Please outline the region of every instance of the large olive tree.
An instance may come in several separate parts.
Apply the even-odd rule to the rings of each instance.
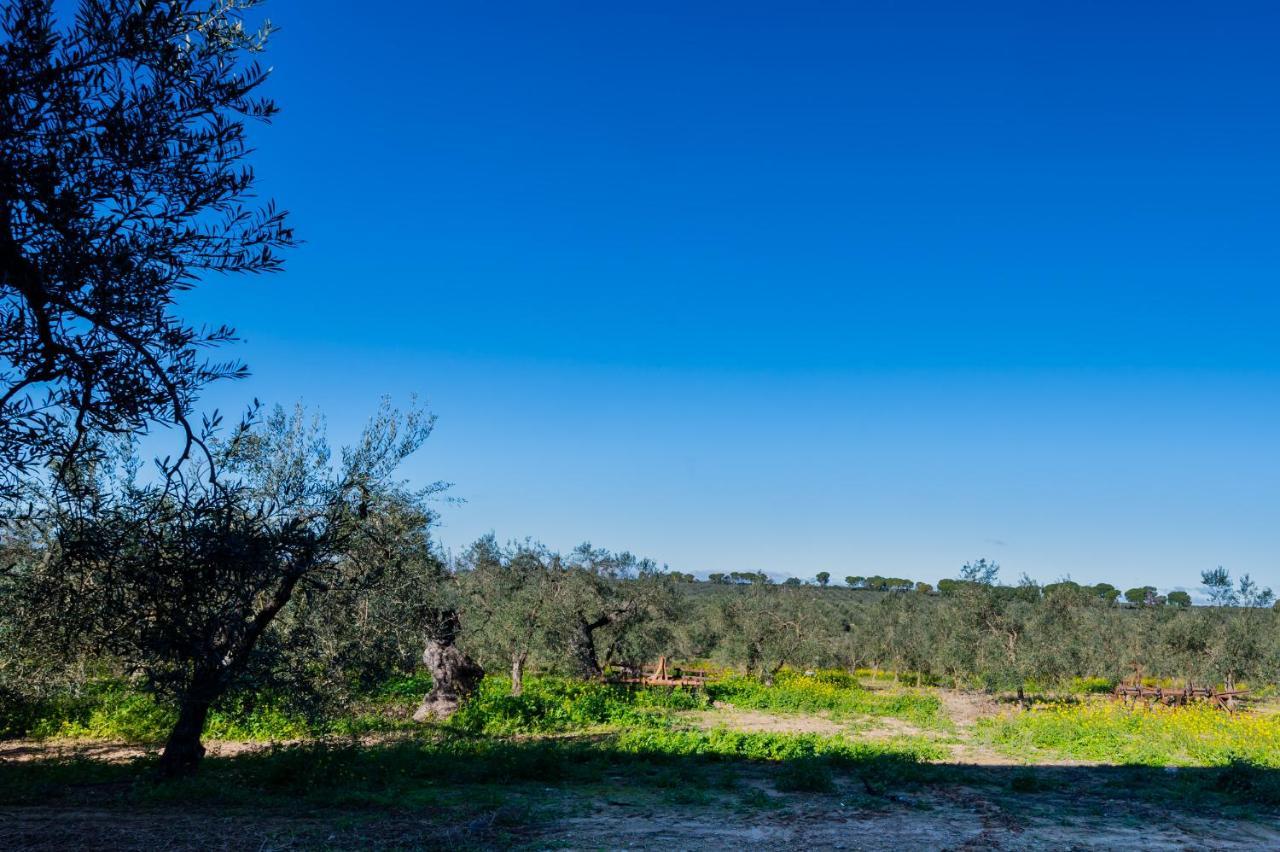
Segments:
[[[156,691],[174,697],[179,712],[160,761],[169,775],[192,771],[204,753],[200,738],[210,708],[254,663],[268,629],[300,590],[319,595],[370,581],[382,568],[370,555],[396,549],[387,539],[414,539],[432,516],[422,505],[436,487],[413,492],[394,476],[399,462],[418,448],[430,432],[432,419],[414,410],[404,416],[384,405],[357,443],[333,460],[320,423],[299,410],[289,414],[279,409],[262,419],[249,419],[226,440],[209,444],[221,474],[213,481],[199,463],[147,481],[136,476],[136,468],[77,470],[60,481],[40,521],[46,528],[47,549],[27,571],[20,593],[44,606],[33,611],[36,632],[57,633],[125,663]],[[414,504],[421,508],[399,518],[387,508]]]

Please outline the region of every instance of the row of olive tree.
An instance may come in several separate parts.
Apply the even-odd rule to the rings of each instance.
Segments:
[[[860,667],[911,674],[920,682],[971,684],[1024,696],[1028,684],[1052,688],[1086,676],[1116,679],[1138,675],[1170,677],[1201,683],[1276,682],[1280,666],[1280,614],[1270,609],[1274,596],[1245,577],[1234,583],[1223,569],[1205,572],[1203,582],[1214,605],[1203,607],[1169,605],[1120,608],[1094,587],[1062,582],[1042,586],[1025,579],[1015,587],[997,584],[998,566],[982,561],[964,566],[959,578],[947,582],[946,595],[888,594],[872,597],[827,594],[815,587],[758,584],[720,590],[709,596],[684,595],[677,653],[716,658],[727,665],[751,669],[767,678],[782,665]]]

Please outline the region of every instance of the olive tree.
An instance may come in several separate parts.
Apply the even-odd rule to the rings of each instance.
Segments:
[[[566,563],[567,593],[561,597],[562,611],[551,629],[564,634],[569,670],[579,677],[594,678],[602,674],[601,656],[605,665],[618,662],[641,662],[671,642],[670,624],[674,602],[673,580],[651,559],[640,559],[628,552],[615,553],[583,543],[571,553]]]
[[[823,602],[814,589],[757,582],[727,595],[712,612],[720,638],[716,652],[722,659],[742,665],[769,683],[783,666],[815,662],[830,655],[834,638],[828,627],[835,619],[829,619]]]
[[[386,503],[422,504],[438,487],[413,491],[394,477],[399,462],[419,448],[431,430],[432,418],[416,410],[403,415],[384,404],[357,443],[333,459],[320,422],[299,410],[247,418],[227,440],[209,444],[220,474],[214,479],[198,463],[145,482],[130,459],[111,469],[76,470],[51,496],[48,552],[28,578],[24,594],[45,604],[42,627],[122,661],[154,689],[175,699],[179,713],[160,760],[168,775],[193,771],[204,754],[200,739],[210,707],[250,668],[271,625],[300,590],[320,593],[355,584],[379,571],[378,565],[355,556],[362,542],[385,536],[414,536],[431,517],[424,507],[414,512],[415,523],[379,524]]]
[[[532,658],[548,656],[555,628],[559,627],[571,589],[567,569],[559,555],[532,541],[515,542],[502,548],[491,533],[474,542],[460,560],[457,569],[461,600],[460,618],[467,646],[485,669],[502,662],[511,672],[511,694],[522,694],[524,674]]]
[[[93,433],[141,430],[154,422],[177,424],[186,438],[174,466],[203,441],[190,416],[199,390],[212,380],[244,374],[238,362],[211,362],[199,353],[235,338],[231,327],[195,327],[178,316],[175,296],[213,273],[269,272],[281,268],[280,250],[295,243],[283,212],[255,200],[255,175],[247,160],[246,120],[269,121],[278,107],[259,93],[270,72],[254,59],[264,49],[272,27],[247,20],[259,0],[9,0],[0,11],[0,495],[13,497],[19,479],[49,460],[78,454]]]

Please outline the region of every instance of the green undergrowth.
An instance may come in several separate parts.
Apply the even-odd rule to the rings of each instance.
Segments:
[[[499,677],[485,677],[478,690],[449,721],[451,727],[470,732],[503,735],[587,731],[600,728],[662,727],[671,725],[674,711],[702,709],[710,705],[706,694],[697,691],[652,687],[633,687],[552,677],[530,677],[525,679],[523,693],[517,696],[510,694],[510,680]]]
[[[923,738],[903,737],[880,741],[857,740],[841,735],[822,735],[809,733],[742,732],[721,728],[705,731],[640,728],[621,732],[613,742],[613,748],[635,754],[735,758],[775,761],[805,760],[823,758],[854,763],[888,756],[913,762],[943,760],[949,752],[942,746]]]
[[[746,675],[725,675],[696,690],[610,684],[550,676],[528,676],[522,695],[512,695],[507,677],[488,677],[448,724],[450,728],[468,733],[504,736],[678,728],[680,713],[709,709],[714,701],[774,712],[823,713],[838,719],[858,716],[897,717],[924,728],[945,730],[947,723],[936,695],[908,690],[890,691],[866,689],[848,672],[826,671],[808,674],[783,669],[771,685]],[[272,691],[231,693],[211,711],[204,737],[213,740],[284,741],[338,735],[360,735],[413,728],[409,716],[416,702],[430,687],[429,678],[421,675],[392,678],[338,713],[304,713]],[[94,681],[75,693],[27,709],[26,716],[0,734],[41,738],[101,739],[145,743],[164,740],[176,717],[173,706],[120,680]]]
[[[746,708],[795,713],[826,713],[837,719],[861,715],[899,718],[924,728],[946,728],[948,724],[937,695],[911,690],[886,691],[863,688],[854,675],[839,671],[819,671],[809,674],[785,669],[777,673],[771,686],[753,677],[734,675],[709,683],[706,688],[711,699]]]
[[[715,732],[665,732],[664,736],[640,738],[617,736],[521,739],[445,734],[370,746],[347,740],[326,740],[264,748],[257,752],[205,759],[197,776],[162,784],[148,782],[154,759],[144,758],[129,764],[109,764],[80,759],[0,763],[0,805],[70,801],[92,786],[97,794],[135,803],[198,802],[203,805],[258,807],[274,801],[317,807],[411,807],[432,805],[466,785],[606,785],[610,787],[713,787],[736,766],[783,767],[782,788],[803,789],[804,779],[784,765],[796,761],[817,776],[850,772],[888,782],[913,779],[929,769],[917,752],[891,744],[861,745],[821,737],[747,734],[731,736]]]
[[[978,722],[978,736],[1004,753],[1032,762],[1065,758],[1114,764],[1183,767],[1229,766],[1233,764],[1247,764],[1271,771],[1280,770],[1280,716],[1247,712],[1231,714],[1210,706],[1133,708],[1107,701],[1048,705],[1020,713],[1010,713]]]
[[[595,730],[667,729],[676,725],[676,712],[708,709],[716,701],[740,707],[791,713],[824,713],[836,718],[860,716],[896,717],[933,730],[948,727],[937,696],[915,691],[887,692],[863,688],[852,675],[834,670],[807,674],[783,669],[769,685],[751,676],[729,675],[708,682],[703,690],[672,689],[663,687],[631,687],[550,677],[527,677],[522,695],[512,696],[507,678],[486,677],[479,690],[452,719],[451,726],[472,732],[502,735],[552,733]]]
[[[396,730],[408,726],[403,708],[417,699],[430,687],[419,678],[402,678],[387,683],[342,713],[328,716],[301,712],[275,693],[262,691],[256,693],[236,692],[226,695],[210,712],[203,737],[210,740],[273,741]],[[39,739],[57,738],[110,740],[138,743],[154,743],[166,738],[177,716],[173,704],[113,678],[89,683],[74,694],[61,695],[24,708],[21,716],[14,712],[0,736],[23,736]]]

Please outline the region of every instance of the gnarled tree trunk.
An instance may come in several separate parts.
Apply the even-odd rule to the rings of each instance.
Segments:
[[[581,617],[570,637],[568,653],[570,662],[574,668],[576,676],[586,679],[596,679],[601,677],[603,673],[596,650],[594,635],[595,631],[609,624],[611,620],[607,615],[590,622]]]
[[[201,742],[201,737],[212,702],[221,692],[219,678],[213,674],[202,675],[198,674],[180,701],[178,718],[167,740],[159,762],[159,770],[162,775],[169,777],[188,775],[195,772],[206,751]]]
[[[424,697],[413,717],[415,721],[444,720],[451,716],[474,690],[484,675],[484,670],[454,644],[460,631],[460,621],[455,611],[442,612],[429,630],[422,659],[432,678],[432,689]]]

